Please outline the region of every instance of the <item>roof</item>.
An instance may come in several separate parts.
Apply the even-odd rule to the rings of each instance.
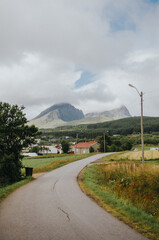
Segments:
[[[89,142],[81,142],[75,145],[74,147],[77,148],[88,148],[92,146],[98,142],[96,141],[91,141]]]

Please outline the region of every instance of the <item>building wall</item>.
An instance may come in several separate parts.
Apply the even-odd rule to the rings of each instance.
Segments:
[[[89,151],[90,147],[82,147],[84,148],[80,147],[75,147],[75,149],[74,153],[77,154],[84,154],[91,153]],[[97,152],[99,147],[99,144],[97,143],[91,146],[94,148],[95,152]]]
[[[75,146],[75,154],[85,154],[89,153],[89,148],[76,148]]]

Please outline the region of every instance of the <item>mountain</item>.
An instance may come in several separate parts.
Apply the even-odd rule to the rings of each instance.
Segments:
[[[56,104],[48,108],[39,114],[39,115],[29,122],[29,125],[34,124],[38,127],[41,128],[54,128],[60,126],[62,126],[72,121],[76,121],[84,118],[84,115],[82,111],[76,108],[70,104],[68,103],[62,103],[60,104]]]
[[[101,116],[105,116],[113,120],[122,119],[122,118],[131,117],[131,116],[127,108],[123,105],[119,108],[117,108],[109,111],[99,112],[89,113],[84,116],[87,117],[94,117]]]
[[[28,123],[29,125],[34,124],[38,127],[42,129],[43,128],[55,128],[60,126],[64,126],[86,124],[100,123],[113,120],[129,117],[131,116],[128,110],[125,106],[123,106],[119,108],[108,111],[92,113],[87,113],[89,114],[84,115],[82,111],[76,108],[70,104],[68,103],[63,103],[59,104],[56,104],[48,108],[42,112],[36,117]]]
[[[75,107],[68,103],[63,103],[59,104],[56,104],[45,110],[38,115],[35,119],[41,118],[42,117],[48,114],[48,120],[61,119],[63,121],[68,122],[76,120],[80,120],[80,119],[84,118],[84,115],[82,111],[78,109],[75,108]],[[55,116],[56,115],[58,116]]]

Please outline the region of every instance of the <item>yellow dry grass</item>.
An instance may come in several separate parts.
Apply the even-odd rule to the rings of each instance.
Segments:
[[[142,156],[141,153],[142,155],[141,151],[131,151],[127,152],[123,152],[114,154],[110,156],[109,155],[109,159],[120,160],[141,160]],[[157,150],[145,150],[144,153],[145,160],[154,159],[159,159],[159,151]]]
[[[118,170],[118,171],[122,170],[127,172],[128,174],[129,172],[129,176],[137,176],[141,175],[141,173],[145,172],[150,173],[154,175],[158,175],[159,171],[159,165],[149,164],[147,166],[147,164],[143,166],[142,164],[133,162],[113,162],[115,163],[110,163],[105,165],[101,165],[102,169],[106,172],[112,170]]]

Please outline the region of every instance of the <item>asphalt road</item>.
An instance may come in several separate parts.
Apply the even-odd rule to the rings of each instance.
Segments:
[[[82,193],[77,183],[76,178],[78,174],[86,165],[102,156],[100,154],[86,159],[75,162],[48,173],[40,177],[34,181],[20,188],[6,198],[0,205],[0,240],[99,240],[143,240],[147,238],[144,237],[113,217]]]

